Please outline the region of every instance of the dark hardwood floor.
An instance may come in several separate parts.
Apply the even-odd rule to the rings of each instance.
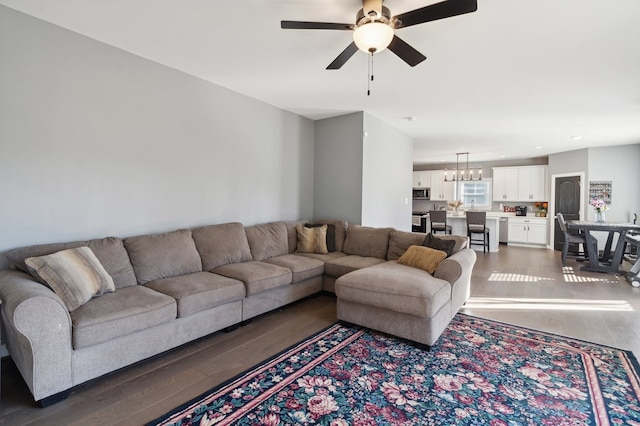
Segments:
[[[335,297],[320,295],[258,318],[248,325],[229,333],[218,333],[75,388],[68,399],[45,409],[37,408],[25,384],[9,358],[2,359],[2,374],[0,412],[0,425],[140,425],[153,419],[336,321]],[[570,259],[568,268],[561,268],[559,252],[540,249],[501,246],[499,253],[479,253],[472,280],[472,296],[463,310],[469,314],[579,338],[621,348],[633,350],[636,356],[640,356],[640,289],[631,287],[624,278],[613,275],[586,273],[579,270],[580,263]]]

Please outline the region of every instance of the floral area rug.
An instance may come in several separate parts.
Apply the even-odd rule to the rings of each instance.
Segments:
[[[430,351],[417,348],[404,341],[365,329],[339,324],[330,327],[149,424],[154,425],[286,425],[439,425],[443,424],[496,425],[640,425],[640,367],[631,352],[479,318],[458,314]]]

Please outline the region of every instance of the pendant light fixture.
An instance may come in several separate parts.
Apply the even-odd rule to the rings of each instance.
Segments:
[[[451,178],[449,178],[449,171],[445,169],[444,177],[444,181],[465,181],[482,180],[482,169],[478,168],[474,177],[474,169],[469,168],[469,152],[461,152],[456,154],[456,167]],[[466,166],[464,169],[460,169],[460,157],[464,155],[463,160],[466,160]]]

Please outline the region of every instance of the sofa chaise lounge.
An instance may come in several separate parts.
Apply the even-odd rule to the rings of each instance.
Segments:
[[[101,239],[25,247],[6,252],[12,269],[0,271],[0,296],[7,349],[36,400],[44,407],[63,398],[75,386],[217,331],[232,328],[259,315],[321,291],[338,292],[338,318],[428,344],[433,343],[469,296],[471,270],[476,258],[465,237],[447,237],[456,240],[455,253],[440,263],[433,275],[398,263],[398,259],[412,245],[420,245],[426,236],[387,228],[368,228],[335,220],[317,222],[329,224],[335,231],[333,252],[298,252],[298,234],[305,221],[276,222],[245,227],[239,223],[227,223],[126,238],[109,237]],[[70,308],[67,299],[59,296],[33,266],[35,260],[48,260],[62,253],[74,253],[87,246],[107,275],[111,289]],[[400,287],[412,281],[413,288],[423,288],[422,293],[394,294],[388,307],[380,303],[380,283],[385,277]],[[366,277],[379,277],[375,296],[369,297],[361,284],[364,270],[372,271]],[[396,306],[399,298],[419,297],[418,308],[410,312]],[[406,322],[411,332],[407,334],[398,320]],[[379,322],[393,322],[392,330]]]

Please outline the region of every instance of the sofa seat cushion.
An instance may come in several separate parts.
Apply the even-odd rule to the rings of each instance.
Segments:
[[[177,317],[185,317],[201,311],[235,301],[243,299],[246,293],[244,283],[240,281],[220,275],[207,272],[199,272],[178,277],[167,278],[150,282],[145,285],[154,290],[172,297],[177,300]]]
[[[266,291],[278,287],[290,285],[292,281],[292,273],[289,269],[269,263],[254,261],[239,263],[220,266],[211,272],[242,281],[246,288],[246,296],[248,296]]]
[[[73,348],[78,349],[95,345],[122,336],[175,320],[177,311],[175,299],[171,297],[142,286],[128,286],[94,299],[70,313],[73,325]]]
[[[352,272],[337,279],[335,287],[337,297],[352,302],[425,318],[429,318],[433,316],[449,302],[451,297],[451,286],[447,281],[436,278],[422,270],[399,264],[395,261],[388,262]]]
[[[264,260],[263,262],[280,266],[291,270],[292,274],[292,283],[294,284],[318,276],[323,275],[324,271],[324,262],[320,260],[308,257],[298,256],[294,254],[286,254],[288,255],[279,256]]]
[[[346,254],[342,252],[331,252],[327,254],[311,253],[297,253],[295,254],[296,256],[307,257],[319,260],[325,263],[332,260],[342,257],[346,256]]]
[[[367,257],[356,255],[348,255],[336,258],[325,263],[325,275],[332,277],[339,277],[343,275],[359,269],[365,268],[386,262],[385,260],[375,257]]]

